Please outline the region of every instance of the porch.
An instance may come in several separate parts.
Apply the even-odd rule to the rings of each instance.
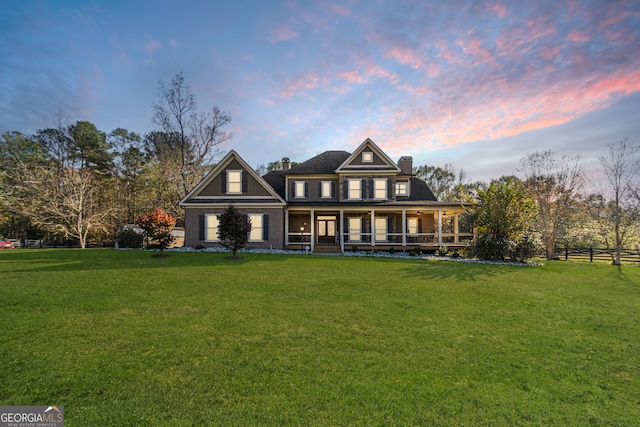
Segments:
[[[313,252],[343,252],[351,250],[355,247],[359,250],[412,250],[418,246],[427,251],[436,249],[441,246],[446,246],[451,249],[462,248],[475,237],[472,231],[461,228],[460,215],[465,212],[460,206],[434,209],[399,208],[393,209],[341,209],[337,210],[311,209],[289,209],[285,215],[285,248],[292,249],[309,250]]]

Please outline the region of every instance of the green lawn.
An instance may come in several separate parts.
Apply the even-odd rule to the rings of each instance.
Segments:
[[[335,257],[243,254],[243,261],[227,261],[221,253],[173,253],[169,258],[155,259],[144,251],[68,250],[6,250],[0,253],[0,405],[64,405],[66,426],[337,425],[468,425],[638,425],[640,418],[640,268],[633,266],[618,268],[602,263],[553,262],[540,268],[412,260]]]

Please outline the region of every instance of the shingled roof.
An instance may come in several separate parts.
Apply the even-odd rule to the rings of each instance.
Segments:
[[[279,170],[271,171],[261,177],[276,191],[276,192],[280,197],[285,198],[285,183],[283,175],[285,171]]]
[[[418,178],[411,178],[410,181],[411,188],[411,192],[408,200],[413,201],[437,201],[437,199],[427,184],[422,180]]]
[[[290,169],[285,171],[281,171],[281,175],[295,175],[318,174],[332,174],[351,154],[345,151],[326,151],[302,163],[300,163]]]

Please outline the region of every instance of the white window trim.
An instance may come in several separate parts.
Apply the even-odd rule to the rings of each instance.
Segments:
[[[362,154],[362,162],[365,163],[373,163],[374,159],[374,157],[373,152],[367,151],[363,151]]]
[[[219,214],[205,214],[205,242],[218,242],[220,241],[219,236],[219,229],[216,230],[214,239],[210,239],[209,232],[213,227],[208,227],[208,218],[211,217],[216,217],[218,222],[218,226],[215,228],[219,227]]]
[[[349,242],[362,242],[362,218],[358,217],[350,217],[348,221],[349,229],[348,233],[349,237]],[[357,227],[353,227],[352,224],[357,224]],[[356,235],[358,239],[353,239]],[[357,229],[357,233],[353,232]]]
[[[332,190],[331,192],[332,186],[332,182],[330,181],[321,181],[321,198],[331,198],[332,196]],[[325,195],[325,185],[326,185],[328,190],[327,193],[329,194]]]
[[[396,196],[404,197],[408,197],[410,194],[410,183],[408,182],[396,182]],[[399,193],[398,190],[398,186],[399,186],[401,185],[405,186],[405,190],[406,190],[404,194]]]
[[[348,192],[347,197],[348,200],[362,200],[362,179],[358,178],[359,179],[348,179],[348,183],[347,188]],[[358,197],[356,198],[351,197],[352,187],[351,189],[352,182],[357,182],[358,188]]]
[[[260,232],[260,238],[258,239],[251,239],[251,235],[258,227],[254,228],[253,223],[251,226],[251,230],[248,237],[248,242],[264,242],[264,214],[260,213],[251,213],[247,214],[249,221],[251,221],[251,216],[259,216],[261,219],[261,224],[259,228]]]
[[[387,200],[388,198],[388,180],[385,178],[374,178],[373,183],[374,187],[373,192],[374,197],[372,198],[375,200]],[[377,185],[378,182],[384,182],[384,193],[383,197],[376,197],[376,194],[378,190]]]
[[[305,198],[305,190],[306,184],[305,186],[305,181],[294,181],[294,198]],[[302,188],[301,194],[299,194],[299,184]]]
[[[385,217],[376,217],[374,222],[375,234],[375,242],[388,242],[388,217],[384,216]],[[379,222],[384,225],[379,230],[378,224]],[[380,236],[384,238],[381,239],[377,238]],[[382,234],[382,230],[384,231]]]
[[[243,179],[242,175],[243,171],[241,170],[227,170],[226,173],[227,174],[226,179],[226,194],[243,194],[242,191],[242,183]],[[230,179],[230,173],[239,173],[240,179],[238,185],[239,183],[239,190],[238,192],[234,192],[230,191],[230,185],[232,182]],[[233,183],[236,184],[235,180]]]

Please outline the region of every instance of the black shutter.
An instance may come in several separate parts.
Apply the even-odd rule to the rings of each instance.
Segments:
[[[242,193],[247,193],[248,191],[248,173],[245,171],[241,171],[242,181]]]
[[[392,200],[392,186],[393,184],[391,179],[388,179],[387,182],[387,196],[388,200]]]
[[[330,195],[332,198],[336,197],[335,190],[335,182],[332,181],[331,184],[331,193]]]
[[[322,182],[319,182],[318,185],[317,198],[321,198],[323,196],[322,191]]]
[[[343,199],[347,199],[349,198],[349,194],[348,179],[345,179],[343,182]]]
[[[305,181],[304,184],[304,197],[307,198],[308,196],[308,182]]]
[[[387,233],[392,234],[393,232],[393,219],[392,217],[388,217],[387,222],[388,222],[387,227]]]
[[[418,228],[417,232],[420,233],[422,233],[422,219],[419,218],[418,221]]]
[[[204,241],[205,239],[205,215],[199,215],[199,239],[200,241]]]
[[[227,173],[224,169],[221,173],[222,177],[221,178],[221,192],[222,194],[226,194],[227,192]]]
[[[362,217],[361,220],[361,228],[360,233],[361,231],[360,240],[364,242],[368,241],[367,238],[367,236],[365,236],[365,233],[370,232],[370,228],[368,231],[367,226],[367,221],[365,217]]]
[[[366,195],[365,191],[366,187],[366,181],[367,180],[363,179],[361,181],[361,197],[362,199],[366,199]]]
[[[374,179],[370,179],[372,180],[369,180],[369,199],[372,200],[375,198],[375,189],[374,185],[375,185]]]
[[[263,216],[263,239],[264,241],[268,241],[269,239],[269,226],[268,228],[269,222],[269,215],[265,214]]]

